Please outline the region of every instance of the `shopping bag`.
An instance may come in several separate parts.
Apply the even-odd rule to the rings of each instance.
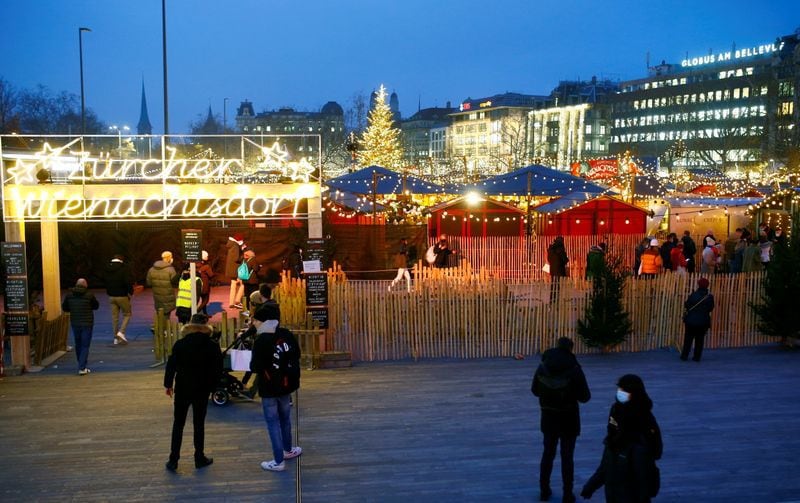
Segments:
[[[252,350],[240,350],[230,349],[231,363],[231,369],[234,371],[250,371],[250,365],[252,354]]]

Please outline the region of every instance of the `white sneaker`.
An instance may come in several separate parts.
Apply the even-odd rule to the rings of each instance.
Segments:
[[[78,375],[86,375],[92,372],[91,371],[89,368],[85,368],[78,371]]]
[[[277,463],[273,460],[270,461],[265,461],[261,463],[261,468],[266,471],[285,471],[285,462]]]
[[[292,459],[298,457],[302,454],[302,448],[298,446],[294,446],[290,451],[284,451],[284,459]]]
[[[118,333],[115,336],[114,343],[117,344],[122,344],[124,345],[128,343],[128,341],[124,333],[120,332],[116,332]]]

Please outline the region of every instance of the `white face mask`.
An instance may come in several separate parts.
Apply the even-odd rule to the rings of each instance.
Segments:
[[[616,393],[616,399],[621,403],[627,403],[630,399],[630,393],[626,392],[621,389],[618,389]]]

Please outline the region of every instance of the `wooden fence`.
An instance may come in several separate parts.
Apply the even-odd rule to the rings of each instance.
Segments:
[[[394,360],[412,358],[466,358],[507,357],[517,353],[528,355],[541,352],[553,345],[558,337],[569,336],[575,339],[577,352],[597,351],[586,347],[576,334],[576,321],[584,316],[591,284],[576,276],[560,281],[555,302],[550,302],[552,283],[534,280],[511,282],[492,277],[485,269],[477,273],[468,267],[442,270],[428,270],[415,280],[411,293],[401,289],[389,293],[387,281],[362,281],[330,282],[330,317],[333,349],[351,351],[353,361]],[[678,346],[683,338],[682,314],[684,301],[695,287],[699,275],[682,275],[667,273],[653,279],[628,279],[623,301],[633,321],[633,330],[627,341],[615,347],[613,351],[639,351]],[[705,341],[708,348],[737,347],[761,344],[771,339],[756,330],[756,319],[749,304],[761,300],[763,272],[732,275],[715,275],[711,278],[711,289],[717,306],[712,314],[712,327]]]

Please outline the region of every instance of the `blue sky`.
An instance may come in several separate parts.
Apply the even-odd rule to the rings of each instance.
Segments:
[[[773,42],[776,36],[792,33],[800,24],[797,0],[628,1],[548,0],[397,0],[380,2],[365,0],[167,0],[170,133],[187,132],[189,123],[210,107],[221,116],[226,96],[228,124],[232,124],[236,106],[245,98],[253,102],[257,111],[289,105],[301,110],[317,110],[330,99],[347,108],[354,94],[370,92],[382,83],[398,93],[403,117],[415,112],[420,101],[423,108],[510,91],[547,95],[560,80],[596,76],[622,80],[644,77],[648,50],[652,62],[679,62],[683,57],[726,49]],[[135,127],[138,118],[141,81],[144,77],[154,134],[163,132],[161,0],[1,0],[0,5],[0,76],[21,88],[42,83],[55,91],[79,92],[78,26],[88,26],[93,32],[84,34],[84,73],[87,104],[107,123]]]

